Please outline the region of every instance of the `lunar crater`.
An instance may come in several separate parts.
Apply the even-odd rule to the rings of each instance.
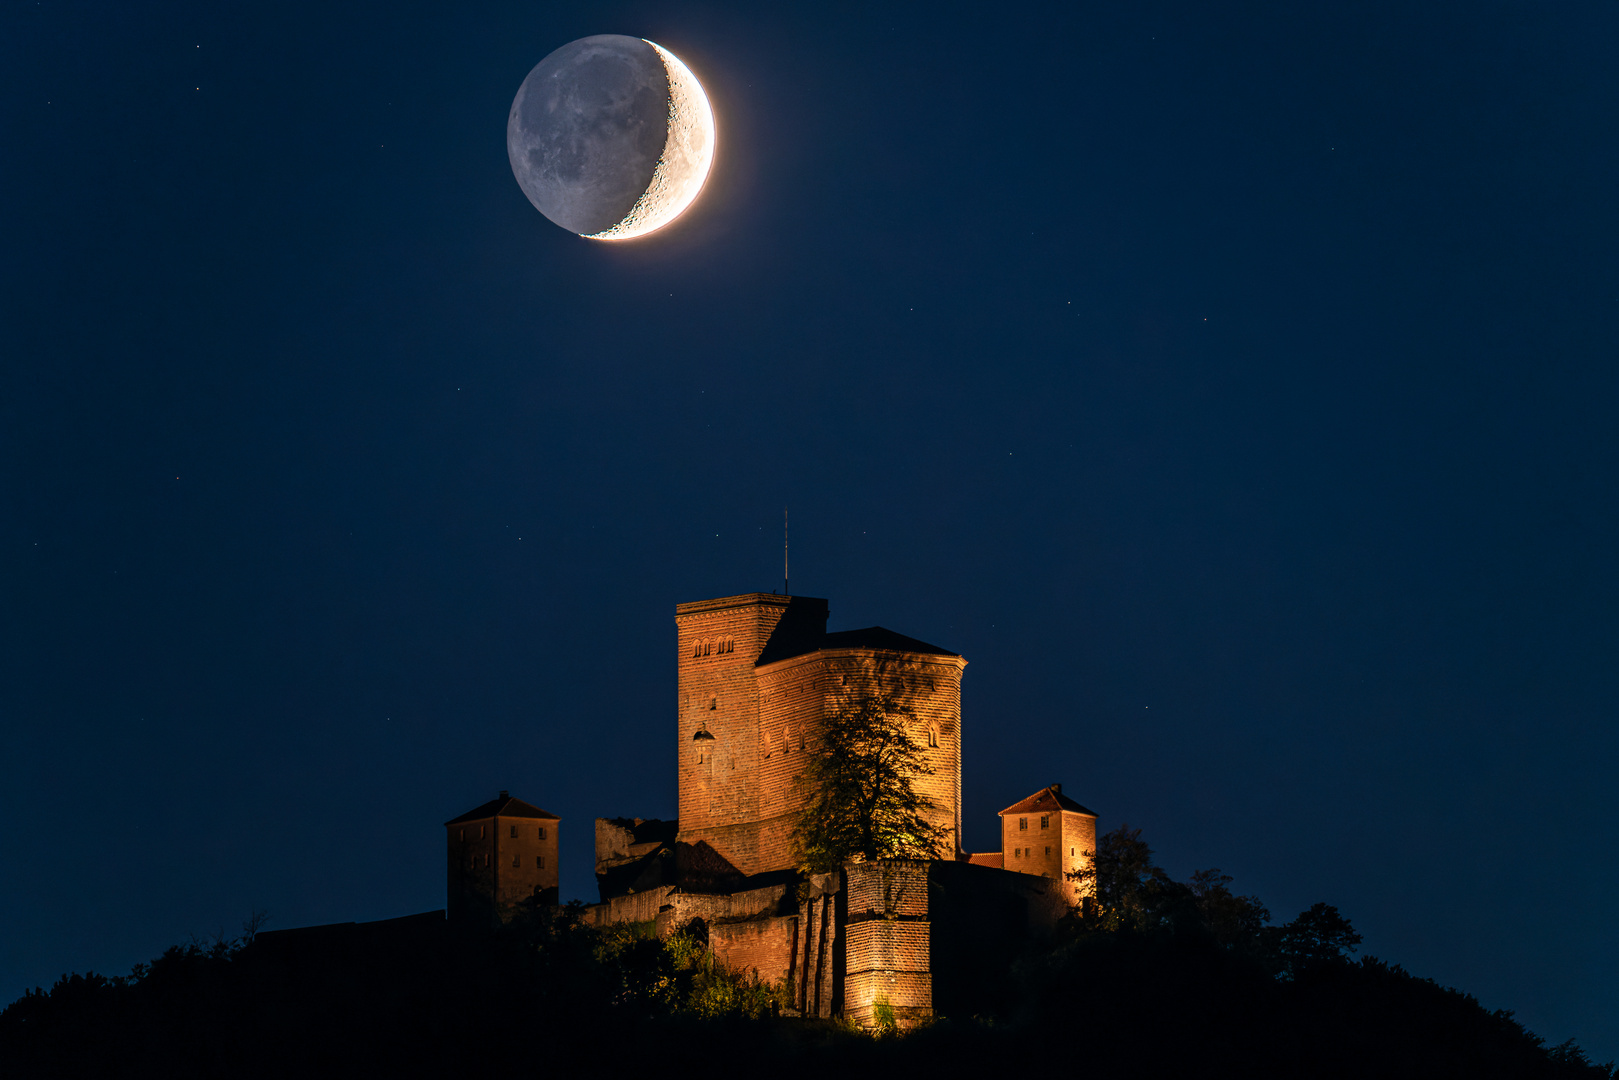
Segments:
[[[535,66],[516,93],[507,121],[508,154],[516,180],[533,205],[552,222],[579,234],[600,239],[626,239],[651,232],[672,220],[694,200],[710,168],[714,146],[713,116],[696,78],[672,53],[643,39],[601,34],[562,46]]]

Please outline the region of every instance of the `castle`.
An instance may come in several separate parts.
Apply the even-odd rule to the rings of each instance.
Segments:
[[[1096,815],[1052,785],[1001,810],[1001,851],[969,854],[961,844],[961,655],[879,627],[829,633],[827,600],[770,593],[751,593],[676,606],[678,820],[596,819],[596,873],[601,902],[585,909],[585,920],[597,926],[640,922],[664,936],[699,919],[718,962],[786,986],[796,1014],[843,1017],[870,1025],[881,1007],[908,1025],[936,1012],[970,1010],[987,976],[1022,940],[1047,932],[1083,895],[1068,875],[1086,866],[1095,847]],[[945,842],[941,859],[849,863],[838,873],[805,876],[796,872],[790,834],[815,793],[804,779],[805,764],[833,712],[853,699],[880,693],[894,694],[932,772],[912,778]],[[528,898],[556,902],[558,817],[502,792],[499,798],[447,822],[448,913],[452,921],[487,926]]]

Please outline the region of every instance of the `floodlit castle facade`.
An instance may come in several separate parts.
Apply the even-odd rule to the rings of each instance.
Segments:
[[[790,835],[813,793],[802,778],[806,757],[832,710],[860,694],[878,692],[878,680],[900,681],[917,728],[910,734],[923,749],[933,773],[916,779],[917,790],[932,802],[931,822],[945,833],[948,852],[960,851],[961,675],[967,661],[943,649],[879,628],[827,634],[828,604],[822,599],[755,593],[677,606],[678,710],[677,738],[680,842],[705,843],[745,875],[788,869],[793,865]]]
[[[781,986],[799,1016],[845,1016],[870,1025],[881,1009],[907,1025],[937,1013],[970,1011],[984,965],[1010,959],[1023,940],[1046,932],[1085,895],[1070,875],[1087,866],[1095,846],[1096,815],[1052,785],[1001,811],[1002,851],[968,854],[961,840],[961,739],[964,657],[881,627],[828,633],[826,600],[766,592],[678,604],[675,614],[678,683],[675,732],[678,820],[596,819],[596,873],[601,902],[585,910],[591,924],[650,923],[660,935],[699,926],[718,961]],[[794,867],[792,831],[815,794],[805,769],[829,720],[852,701],[886,695],[895,702],[932,772],[912,778],[945,842],[937,859],[849,863],[839,873],[803,876]],[[558,818],[501,792],[501,797],[447,823],[451,919],[487,925],[526,897],[555,902]]]

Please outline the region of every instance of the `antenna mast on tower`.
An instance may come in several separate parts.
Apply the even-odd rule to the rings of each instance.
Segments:
[[[789,583],[790,579],[789,569],[788,546],[789,535],[788,528],[788,509],[784,506],[784,595],[790,595]]]

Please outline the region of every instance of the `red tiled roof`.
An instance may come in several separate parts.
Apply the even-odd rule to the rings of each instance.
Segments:
[[[1004,856],[1002,852],[992,852],[988,853],[974,853],[969,855],[967,861],[971,864],[1004,869]]]
[[[558,816],[502,792],[501,796],[446,822],[446,826],[472,821],[491,818],[496,816],[518,818],[560,820]]]
[[[1080,813],[1093,817],[1097,816],[1094,812],[1062,794],[1058,786],[1051,786],[1044,789],[999,812],[1001,815],[1012,814],[1047,813],[1062,810]]]

